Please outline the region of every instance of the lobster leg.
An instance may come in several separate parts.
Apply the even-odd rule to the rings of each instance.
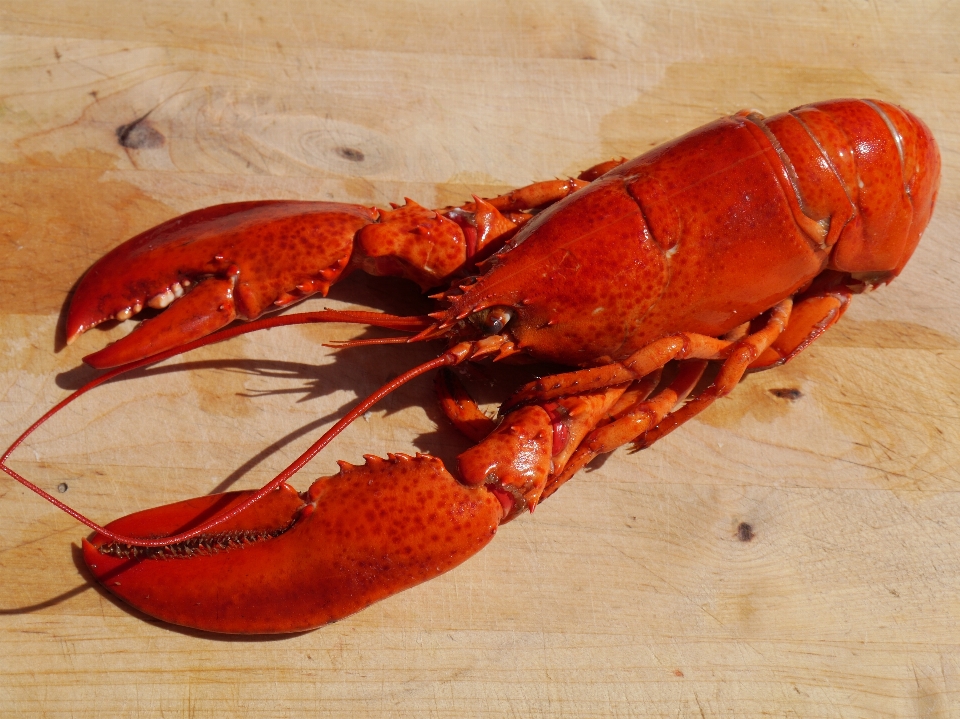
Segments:
[[[722,347],[721,351],[726,357],[714,383],[681,408],[671,412],[693,389],[701,378],[706,367],[706,360],[719,358],[710,356],[690,362],[684,362],[672,383],[650,400],[645,399],[650,390],[643,391],[632,404],[618,404],[612,417],[607,421],[601,420],[579,445],[568,462],[549,481],[542,495],[547,497],[597,455],[609,452],[635,439],[641,448],[648,446],[700,412],[718,398],[731,392],[747,369],[784,331],[791,317],[792,299],[787,299],[773,308],[763,329],[736,340],[714,340],[696,335],[678,335],[653,342],[623,363],[545,378],[524,387],[510,402],[515,403],[539,393],[539,398],[548,397],[561,390],[576,391],[602,381],[622,380],[627,372],[649,367],[649,363],[665,358],[664,363],[679,356],[687,340],[688,356],[704,353],[711,347]],[[803,316],[804,328],[809,318]]]
[[[705,371],[707,362],[702,359],[683,363],[673,382],[650,399],[645,399],[650,391],[640,393],[634,403],[614,411],[609,421],[592,430],[577,448],[573,455],[559,473],[551,477],[543,494],[544,498],[550,496],[564,483],[598,455],[611,452],[655,427],[693,390]]]
[[[589,182],[579,179],[539,181],[486,201],[501,213],[514,212],[520,210],[547,206],[558,201],[589,184]]]
[[[783,364],[789,361],[822,335],[827,329],[837,322],[847,308],[853,295],[846,287],[834,287],[829,290],[806,298],[798,302],[791,313],[790,320],[783,332],[749,367],[750,371],[766,369]]]
[[[684,371],[671,385],[650,402],[644,402],[659,383],[661,373],[657,371],[630,385],[620,385],[593,392],[565,397],[556,402],[550,402],[543,406],[553,424],[553,449],[552,468],[537,502],[550,496],[568,479],[597,454],[609,451],[655,425],[695,386],[707,363],[698,361],[687,364],[697,368],[692,372]],[[478,420],[482,419],[486,424],[482,425],[485,430],[494,423],[486,417],[453,374],[443,369],[438,377],[436,386],[443,410],[454,425],[470,438],[482,427]],[[618,420],[632,411],[634,415],[644,414],[647,420],[626,438],[605,450],[590,441],[597,432],[596,428]],[[535,505],[530,502],[529,507],[532,511]]]
[[[496,426],[496,422],[484,414],[476,403],[469,395],[462,385],[448,369],[444,368],[435,377],[435,390],[439,398],[442,411],[460,432],[473,441],[478,442],[484,439]]]
[[[568,394],[597,390],[605,387],[638,380],[661,368],[673,359],[723,359],[734,345],[733,341],[692,333],[679,333],[656,340],[639,350],[622,362],[615,362],[587,369],[545,377],[523,386],[503,407],[508,410],[521,404],[533,401],[543,401]]]
[[[489,200],[490,204],[501,212],[513,212],[520,210],[547,206],[586,186],[591,182],[626,162],[626,158],[621,157],[599,163],[581,172],[577,179],[542,181],[522,187]]]
[[[590,391],[642,378],[675,359],[727,360],[736,353],[741,356],[751,353],[750,362],[756,361],[784,331],[791,314],[793,299],[787,298],[773,308],[766,326],[756,333],[735,339],[720,339],[694,333],[679,333],[656,340],[639,350],[622,362],[615,362],[583,370],[545,377],[525,385],[504,404],[506,411],[530,401],[543,401],[567,394]],[[776,355],[772,360],[783,362],[798,352],[836,320],[846,303],[832,295],[812,298],[800,321],[799,330],[782,348],[789,356]],[[730,387],[739,381],[739,375]]]
[[[515,473],[520,465],[530,465],[530,459],[521,459],[526,449],[523,442],[516,439],[519,432],[517,423],[522,416],[539,422],[546,418],[551,429],[552,442],[549,455],[538,453],[539,462],[549,458],[549,471],[543,466],[537,473],[536,484],[529,484],[525,493],[515,499],[512,517],[526,507],[532,512],[538,502],[555,491],[555,478],[570,462],[584,438],[610,414],[626,393],[627,385],[620,385],[595,392],[572,396],[540,406],[536,405],[523,407],[511,413],[488,433],[486,441],[460,456],[460,472],[466,478],[499,477],[504,469],[490,469],[503,464],[503,456],[518,458],[505,466],[508,471]],[[443,410],[458,429],[468,436],[474,436],[479,430],[494,426],[493,420],[486,417],[453,374],[442,370],[436,386]],[[643,380],[633,392],[642,392],[645,398],[659,381],[659,372]],[[515,478],[508,483],[517,488],[522,484]],[[480,425],[479,418],[488,424]]]
[[[600,177],[610,171],[623,164],[628,160],[624,157],[602,162],[580,173],[578,179],[590,182]]]
[[[650,431],[642,435],[636,442],[637,449],[646,448],[704,410],[717,399],[730,393],[741,379],[748,368],[784,331],[790,321],[793,299],[787,298],[774,307],[766,324],[762,329],[736,342],[712,384],[682,407],[669,415]]]

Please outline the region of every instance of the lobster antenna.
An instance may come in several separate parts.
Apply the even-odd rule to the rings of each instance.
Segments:
[[[407,344],[411,342],[413,338],[404,337],[395,337],[375,338],[341,341],[335,341],[324,343],[323,346],[336,349],[344,349],[365,346],[375,346],[393,344]]]
[[[295,315],[283,315],[287,318],[305,318],[294,323],[339,322],[361,324],[414,333],[419,332],[435,324],[435,320],[428,315],[400,316],[380,312],[358,311],[346,311],[325,309],[317,312],[300,313]],[[269,320],[282,318],[266,318]],[[275,326],[283,326],[282,322]]]
[[[113,368],[90,381],[56,404],[22,433],[0,457],[0,468],[12,478],[92,530],[117,542],[134,546],[159,547],[183,541],[198,535],[238,514],[293,475],[357,418],[390,392],[418,376],[435,368],[458,363],[457,357],[449,353],[418,366],[385,384],[359,404],[338,422],[303,454],[268,484],[249,499],[223,515],[216,516],[192,530],[166,538],[146,539],[125,536],[111,532],[47,492],[9,467],[7,461],[20,445],[37,429],[64,408],[89,391],[121,375],[143,367],[157,363],[200,347],[216,343],[257,330],[297,324],[324,322],[355,322],[414,332],[433,322],[429,317],[404,317],[371,312],[359,312],[324,310],[318,312],[293,314],[258,320],[213,334],[160,353]]]
[[[151,539],[145,539],[116,534],[103,528],[95,527],[96,531],[118,543],[144,547],[162,547],[183,542],[198,536],[238,515],[278,487],[301,469],[345,429],[384,397],[411,380],[434,369],[456,364],[459,358],[450,353],[446,353],[441,356],[417,366],[385,384],[367,397],[352,409],[302,454],[272,480],[238,505],[217,515],[188,531],[166,537]]]
[[[115,533],[94,522],[61,501],[15,471],[7,465],[7,460],[26,438],[55,414],[79,397],[97,386],[119,375],[179,353],[186,350],[178,349],[116,368],[89,382],[53,407],[18,437],[0,458],[0,468],[14,479],[75,519],[101,535],[121,544],[146,547],[161,547],[186,541],[205,532],[242,512],[295,474],[348,426],[385,396],[409,381],[436,368],[456,364],[458,360],[457,356],[449,352],[415,367],[383,385],[357,405],[275,478],[242,503],[188,531],[166,537],[150,539],[133,537]]]
[[[362,311],[344,311],[325,309],[321,311],[274,316],[251,321],[228,328],[151,356],[146,358],[148,364],[187,352],[200,347],[228,340],[238,336],[261,330],[292,325],[337,322],[362,324],[412,333],[421,333],[436,323],[430,316],[398,316],[385,313]],[[133,363],[121,367],[135,368]]]

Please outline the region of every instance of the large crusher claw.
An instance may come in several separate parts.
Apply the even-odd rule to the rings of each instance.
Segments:
[[[302,496],[286,483],[212,532],[180,545],[152,549],[113,544],[99,535],[83,543],[84,558],[91,572],[104,587],[139,610],[168,622],[209,631],[254,634],[305,631],[342,618],[379,600],[448,571],[478,552],[492,539],[505,512],[499,498],[485,487],[468,487],[456,481],[436,458],[424,454],[413,457],[400,454],[384,459],[368,456],[364,465],[355,466],[342,462],[339,474],[317,480]],[[198,523],[242,501],[252,492],[234,492],[189,500],[132,514],[108,524],[108,530],[143,537],[165,536]]]

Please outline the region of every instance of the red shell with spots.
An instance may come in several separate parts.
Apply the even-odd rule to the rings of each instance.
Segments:
[[[525,226],[483,276],[460,296],[454,296],[446,323],[491,306],[513,307],[515,315],[509,329],[519,348],[542,359],[583,366],[606,358],[623,359],[660,336],[683,331],[718,337],[792,295],[826,269],[847,273],[844,282],[874,285],[890,281],[904,267],[932,213],[939,177],[939,154],[930,132],[920,120],[900,108],[877,101],[841,100],[805,106],[767,119],[748,113],[721,119],[618,167],[584,189],[552,206]]]
[[[339,475],[319,479],[305,494],[305,500],[285,484],[243,513],[235,522],[221,525],[216,540],[204,539],[172,548],[152,551],[112,545],[99,534],[84,544],[85,561],[99,581],[110,591],[141,610],[169,622],[211,631],[255,634],[304,631],[340,619],[390,595],[448,571],[485,546],[493,538],[502,515],[502,505],[491,492],[458,484],[435,457],[395,455],[386,460],[368,456],[365,466],[343,464]],[[171,533],[209,517],[212,512],[239,504],[251,492],[234,492],[198,498],[129,515],[107,526],[115,532]]]
[[[199,277],[239,275],[233,294],[238,318],[254,319],[300,284],[311,283],[309,293],[326,290],[346,268],[355,232],[376,219],[378,212],[355,205],[321,202],[258,201],[226,204],[198,210],[170,220],[123,243],[102,258],[85,275],[78,286],[67,320],[68,341],[123,310],[144,307],[150,299],[178,283],[189,285]]]

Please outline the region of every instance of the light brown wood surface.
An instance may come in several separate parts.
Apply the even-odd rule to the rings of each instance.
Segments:
[[[752,376],[699,419],[642,454],[617,453],[501,532],[489,549],[451,573],[319,631],[270,641],[220,638],[164,626],[127,609],[90,584],[76,553],[84,528],[8,479],[0,485],[0,715],[49,717],[640,717],[954,717],[960,715],[960,291],[960,133],[960,6],[951,2],[612,3],[293,1],[120,3],[37,0],[0,4],[0,444],[4,445],[91,373],[79,359],[129,328],[92,332],[64,350],[58,322],[70,288],[90,263],[116,243],[176,214],[219,202],[271,198],[331,199],[385,206],[406,196],[434,206],[570,173],[612,156],[631,155],[744,106],[772,114],[805,102],[845,96],[876,97],[909,107],[929,124],[941,144],[944,166],[939,206],[913,261],[894,285],[857,300],[840,325],[788,367]],[[376,348],[337,353],[321,345],[358,330],[332,326],[271,331],[204,350],[88,396],[56,418],[14,455],[13,466],[96,520],[230,486],[257,487],[301,451],[360,395],[435,351],[428,347]],[[366,453],[432,451],[448,459],[467,445],[439,416],[428,378],[400,390],[335,442],[296,480],[298,486]],[[400,285],[358,278],[306,306],[401,308]],[[145,116],[135,148],[120,146],[116,129]],[[799,399],[778,398],[776,389],[798,389]]]

